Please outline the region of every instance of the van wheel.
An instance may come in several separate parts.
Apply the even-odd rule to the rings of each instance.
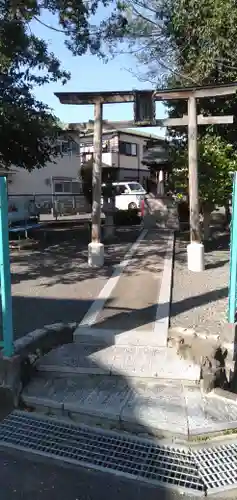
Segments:
[[[137,208],[137,207],[136,203],[133,202],[129,204],[128,207],[129,210],[136,210]]]

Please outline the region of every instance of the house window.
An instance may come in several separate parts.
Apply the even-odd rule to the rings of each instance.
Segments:
[[[115,192],[117,196],[120,195],[124,194],[126,191],[126,185],[117,185],[115,188]]]
[[[58,181],[54,181],[54,193],[57,194],[79,194],[81,191],[81,185],[79,182],[72,180],[56,180]]]
[[[103,141],[102,146],[102,152],[106,153],[109,152],[109,141]]]
[[[64,193],[71,193],[71,182],[63,182],[63,189]]]
[[[137,156],[137,144],[135,144],[127,142],[120,141],[119,146],[120,155],[121,154],[127,156]]]
[[[56,152],[62,156],[65,155],[79,155],[79,151],[80,149],[79,144],[74,141],[67,139],[69,140],[58,139],[55,148],[56,146]]]
[[[63,187],[63,182],[56,182],[54,185],[54,189],[55,193],[62,193],[64,192]]]

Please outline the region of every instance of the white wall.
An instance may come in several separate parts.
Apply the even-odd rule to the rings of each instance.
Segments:
[[[118,153],[112,152],[105,152],[107,153],[102,153],[102,163],[112,166],[114,166],[116,168],[118,165]]]
[[[137,145],[137,156],[129,156],[120,154],[119,164],[120,170],[120,180],[128,180],[129,177],[132,180],[137,180],[139,176],[141,182],[144,176],[148,176],[149,172],[148,168],[142,164],[143,154],[143,147],[146,143],[148,139],[141,137],[124,133],[120,133],[120,141],[126,142]]]
[[[75,154],[58,157],[56,164],[50,162],[46,167],[39,169],[35,169],[30,173],[24,169],[14,168],[15,173],[12,177],[12,183],[9,184],[9,194],[40,194],[51,195],[51,183],[46,180],[50,181],[51,177],[59,177],[78,178],[78,173],[80,169],[80,158]],[[106,152],[102,153],[102,162],[108,165],[119,167],[119,180],[137,180],[139,176],[141,182],[142,180],[149,175],[149,171],[147,167],[142,165],[143,153],[143,146],[147,143],[147,138],[141,137],[131,134],[127,134],[124,132],[120,132],[120,141],[137,144],[138,150],[138,156],[134,157],[119,154],[116,150],[118,147],[118,136],[116,135],[111,138],[105,135],[105,140],[110,140],[110,145],[115,149],[111,152]],[[81,144],[81,154],[84,150],[93,152],[93,138],[88,138],[88,144]]]
[[[108,151],[110,152],[102,152],[102,163],[104,163],[108,165],[113,166],[116,168],[118,165],[118,152],[112,151],[114,152]],[[80,150],[80,152],[81,154],[86,153],[93,153],[94,149],[93,145],[89,145],[87,146],[83,145]]]
[[[14,173],[12,177],[12,181],[9,185],[8,193],[13,195],[16,194],[51,194],[51,183],[46,180],[50,181],[51,177],[65,177],[77,179],[80,166],[80,160],[79,156],[73,155],[66,155],[57,159],[56,163],[49,163],[44,168],[38,169],[34,169],[30,174],[27,170],[13,167]]]

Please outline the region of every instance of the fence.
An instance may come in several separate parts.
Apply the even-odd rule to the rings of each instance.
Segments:
[[[17,195],[8,195],[8,206],[9,222],[15,222],[18,220],[23,220],[39,216],[43,219],[46,216],[54,217],[56,219],[61,216],[71,215],[72,216],[90,213],[90,207],[86,201],[84,195],[80,193],[70,194],[65,193],[61,194],[39,194],[31,195],[25,194]]]
[[[8,196],[8,214],[9,222],[12,223],[32,218],[33,217],[40,217],[41,220],[52,218],[57,219],[64,216],[80,216],[91,214],[91,208],[82,193],[61,193],[59,194],[16,194]],[[144,198],[144,194],[123,193],[120,195],[115,195],[115,212],[136,209],[140,210],[142,201]]]

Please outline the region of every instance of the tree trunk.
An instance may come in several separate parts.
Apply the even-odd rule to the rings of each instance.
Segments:
[[[225,211],[226,225],[229,226],[231,222],[231,215],[229,203],[228,201],[225,205]]]
[[[211,211],[210,207],[204,207],[203,210],[203,235],[204,241],[208,241],[209,240],[211,235],[210,228],[211,215],[212,209]]]

